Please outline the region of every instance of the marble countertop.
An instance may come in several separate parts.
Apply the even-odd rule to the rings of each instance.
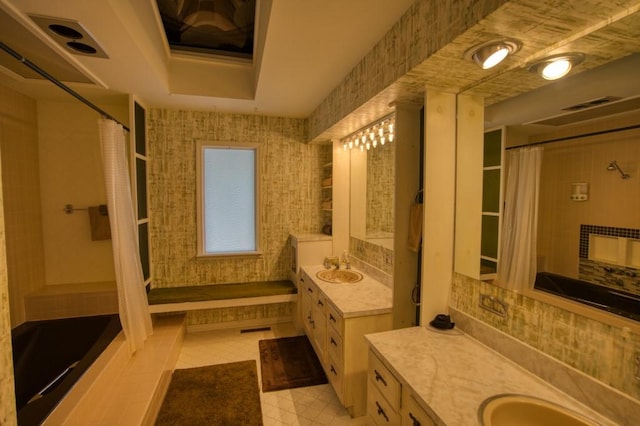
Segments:
[[[391,289],[361,271],[354,268],[352,270],[359,272],[363,275],[363,279],[356,283],[348,283],[344,284],[330,283],[323,281],[316,277],[316,273],[325,269],[322,265],[302,266],[301,268],[338,310],[344,318],[380,314],[391,313],[392,309],[392,294]]]
[[[415,398],[439,425],[456,426],[479,425],[477,409],[486,398],[499,394],[512,393],[529,395],[550,401],[582,414],[604,426],[615,424],[506,358],[458,330],[442,331],[429,327],[413,327],[366,335],[371,348],[381,357],[401,381],[407,384]]]
[[[327,234],[319,233],[292,233],[289,235],[298,242],[319,241],[331,241],[333,236]]]

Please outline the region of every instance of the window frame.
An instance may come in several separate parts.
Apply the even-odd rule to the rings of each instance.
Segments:
[[[197,244],[196,257],[198,258],[251,257],[261,256],[261,217],[260,213],[261,199],[261,194],[259,170],[261,169],[261,150],[259,144],[249,143],[241,143],[198,141],[196,149],[196,194],[197,204],[196,208],[197,224]],[[255,154],[254,157],[254,202],[255,250],[249,251],[209,252],[205,252],[205,229],[204,224],[205,220],[204,207],[204,153],[207,148],[216,149],[245,150],[253,150]]]

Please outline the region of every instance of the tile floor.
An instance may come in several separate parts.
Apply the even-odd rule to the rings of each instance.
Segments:
[[[286,425],[366,425],[365,416],[352,420],[347,411],[340,403],[330,384],[261,393],[263,420],[265,426]],[[257,360],[258,376],[260,381],[260,368],[258,340],[297,335],[293,323],[271,325],[270,330],[241,333],[240,329],[192,332],[186,334],[175,368],[188,368],[253,359]]]

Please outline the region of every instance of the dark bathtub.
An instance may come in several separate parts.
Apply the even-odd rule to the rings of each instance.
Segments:
[[[98,316],[27,322],[12,330],[12,338],[16,399],[19,425],[39,425],[62,399],[80,377],[92,364],[120,331],[121,327],[118,315],[104,315]]]
[[[537,273],[534,288],[536,289],[557,295],[603,310],[638,321],[640,321],[640,296],[627,292],[599,285],[546,272]]]

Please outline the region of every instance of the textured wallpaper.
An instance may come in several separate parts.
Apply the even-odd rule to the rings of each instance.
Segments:
[[[291,256],[287,247],[289,232],[320,232],[322,225],[320,208],[322,165],[330,161],[331,151],[326,146],[305,144],[306,134],[305,120],[262,116],[177,110],[151,109],[148,116],[148,138],[150,163],[149,178],[149,189],[151,220],[150,231],[153,287],[168,287],[251,281],[287,279]],[[260,174],[262,231],[261,236],[263,256],[255,258],[205,260],[196,258],[196,179],[195,148],[198,141],[221,141],[231,143],[257,143],[261,145],[262,159]]]
[[[616,389],[636,399],[640,399],[640,387],[634,377],[635,357],[640,351],[640,335],[630,332],[630,330],[605,324],[482,281],[478,281],[459,274],[454,274],[451,292],[451,306],[494,327]],[[478,307],[480,294],[486,294],[496,297],[509,305],[507,318],[502,318]]]

